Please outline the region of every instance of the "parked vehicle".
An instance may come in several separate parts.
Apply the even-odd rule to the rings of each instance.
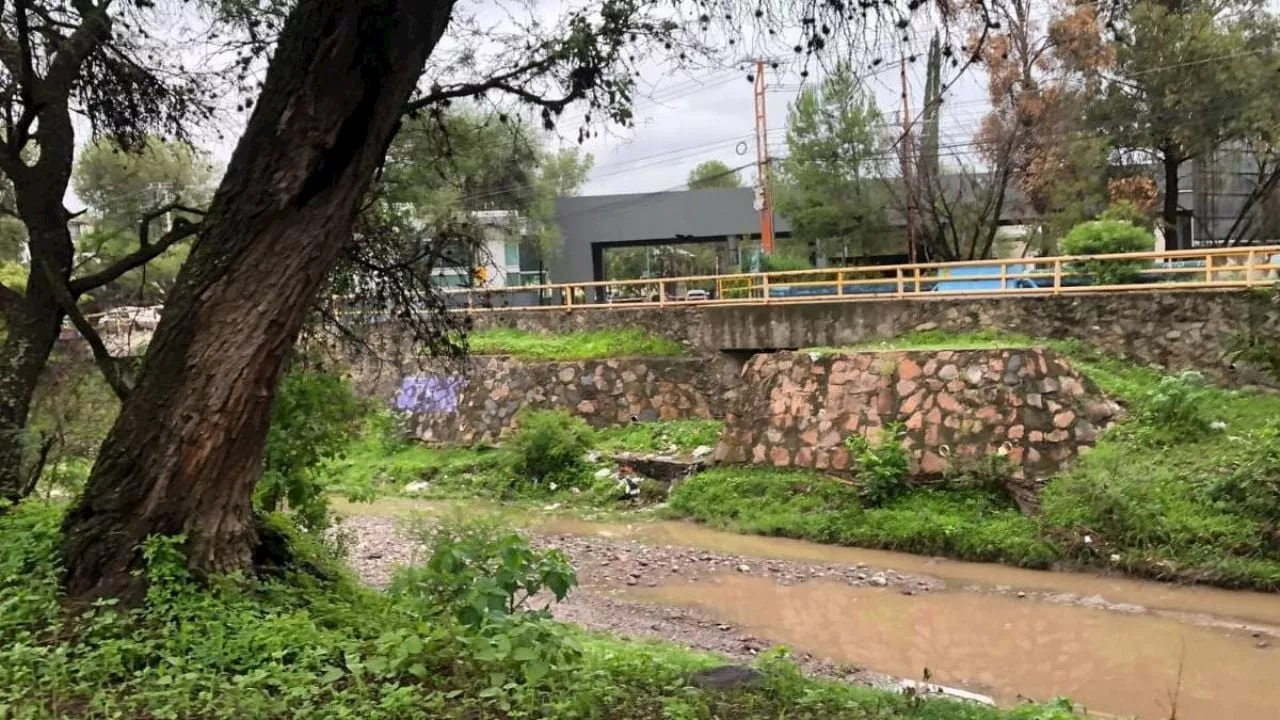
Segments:
[[[932,288],[936,292],[987,292],[1011,289],[1034,289],[1040,287],[1035,278],[1027,277],[1033,270],[1033,265],[1007,265],[1006,276],[1003,280],[999,277],[1001,270],[999,265],[979,265],[950,268],[945,271],[946,275],[937,279]]]

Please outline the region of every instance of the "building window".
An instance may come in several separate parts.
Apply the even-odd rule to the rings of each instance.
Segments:
[[[514,267],[518,268],[520,265],[520,260],[519,245],[518,241],[507,241],[505,244],[505,265],[508,267]]]

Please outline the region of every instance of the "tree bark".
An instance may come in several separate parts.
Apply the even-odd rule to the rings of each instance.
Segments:
[[[38,116],[42,134],[41,156],[34,166],[14,168],[21,177],[13,178],[18,214],[28,231],[28,247],[33,262],[25,295],[6,312],[7,331],[0,352],[0,501],[17,502],[30,492],[32,479],[23,472],[26,443],[26,430],[32,401],[40,378],[59,336],[64,316],[49,275],[42,269],[47,265],[53,276],[66,283],[72,271],[74,247],[67,224],[68,217],[62,201],[70,180],[74,147],[74,136],[68,108],[64,102],[47,104]]]
[[[256,537],[251,506],[253,489],[260,475],[271,401],[283,367],[315,294],[348,240],[359,203],[385,152],[427,59],[448,24],[453,0],[300,0],[284,26],[259,99],[155,333],[141,374],[104,444],[82,498],[65,520],[64,554],[68,599],[75,601],[114,595],[136,601],[145,585],[131,571],[139,567],[138,545],[151,535],[184,535],[188,566],[199,574],[250,569]]]

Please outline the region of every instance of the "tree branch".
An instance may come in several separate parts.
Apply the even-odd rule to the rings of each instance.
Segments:
[[[76,0],[72,3],[81,16],[81,22],[50,61],[45,80],[50,94],[63,99],[70,91],[84,61],[102,42],[110,36],[110,20],[107,14],[108,1],[104,1],[100,6],[87,0]]]
[[[174,202],[145,214],[139,226],[139,236],[140,248],[121,258],[103,270],[71,281],[70,291],[74,297],[111,282],[126,273],[146,263],[162,254],[175,244],[199,232],[202,228],[201,223],[191,223],[181,218],[175,222],[175,226],[154,244],[149,243],[149,226],[152,221],[168,212],[176,210],[196,214],[203,214],[203,211]]]
[[[96,363],[114,392],[122,401],[129,394],[129,388],[120,370],[120,365],[117,359],[111,356],[100,336],[96,330],[79,309],[72,294],[47,262],[41,257],[32,257],[33,266],[38,265],[42,270],[52,290],[56,301],[71,320],[73,324],[90,346]]]
[[[540,72],[549,67],[554,61],[550,58],[541,58],[513,69],[505,73],[497,74],[482,82],[476,83],[464,83],[443,88],[438,86],[429,94],[409,103],[404,112],[409,113],[418,112],[434,104],[447,100],[476,95],[490,89],[500,89],[511,93],[509,81],[526,74]]]

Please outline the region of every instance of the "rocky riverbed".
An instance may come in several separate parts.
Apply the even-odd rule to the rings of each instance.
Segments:
[[[634,597],[639,590],[664,584],[705,582],[720,573],[767,578],[783,586],[814,579],[839,582],[850,586],[891,587],[906,595],[926,593],[942,588],[938,579],[869,567],[863,564],[816,564],[771,560],[669,546],[651,546],[632,539],[562,534],[534,534],[531,539],[537,547],[561,549],[577,568],[580,585],[565,602],[550,607],[555,618],[586,628],[632,638],[667,640],[696,649],[715,652],[733,660],[748,661],[777,642],[773,638],[763,637],[694,609],[653,604]],[[340,526],[348,537],[348,562],[363,581],[380,588],[389,583],[396,566],[422,561],[424,549],[403,533],[393,517],[351,517]],[[869,671],[802,654],[796,660],[811,674],[868,684],[887,685],[894,680]]]

